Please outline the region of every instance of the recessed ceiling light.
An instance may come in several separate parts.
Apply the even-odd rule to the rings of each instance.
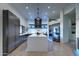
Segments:
[[[46,15],[49,13],[45,12],[45,16]]]
[[[48,9],[50,9],[50,6],[48,6]]]
[[[28,14],[31,15],[30,11]]]
[[[52,13],[55,13],[55,11],[52,11]]]
[[[27,9],[30,7],[26,6],[26,10]]]

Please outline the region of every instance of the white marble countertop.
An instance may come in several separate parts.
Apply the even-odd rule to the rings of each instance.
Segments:
[[[29,33],[23,33],[21,34],[20,35],[20,36],[28,34]]]
[[[38,34],[33,34],[28,37],[47,37],[47,36],[42,34],[36,35]]]
[[[20,33],[20,37],[22,35],[30,34],[32,33],[26,32],[21,34]]]

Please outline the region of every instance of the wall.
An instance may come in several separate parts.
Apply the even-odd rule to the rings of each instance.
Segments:
[[[71,42],[72,43],[73,42],[74,43],[76,39],[76,34],[72,34],[72,31],[75,31],[76,33],[76,29],[71,28],[73,27],[72,24],[73,22],[74,24],[76,20],[75,17],[75,10],[76,9],[72,10],[65,15],[64,16],[64,40],[67,42]],[[75,26],[74,25],[74,27],[75,27]]]
[[[25,26],[28,27],[26,24],[27,24],[26,18],[25,20],[24,17],[20,14],[13,8],[9,5],[7,4],[2,4],[1,2],[0,7],[0,55],[2,55],[2,38],[3,40],[2,36],[3,38],[2,34],[3,30],[2,32],[2,25],[3,27],[2,22],[3,24],[2,19],[2,10],[6,10],[4,9],[9,10],[13,13],[19,18],[21,23],[20,24]]]
[[[65,15],[72,11],[75,7],[75,4],[68,4],[70,5],[64,8],[64,12],[63,17],[64,17],[62,21],[63,21],[63,28],[62,26],[63,32],[63,43],[67,43],[71,38],[72,40],[71,36],[71,32],[70,34],[71,28],[70,24],[71,26],[71,19],[69,17],[65,17]]]
[[[79,24],[79,4],[77,4],[76,9],[76,37],[79,37],[79,26],[78,28]]]
[[[70,42],[69,41],[71,38],[71,19],[67,16],[69,15],[65,15],[64,18],[64,26],[63,31],[64,29],[63,34],[64,34],[63,36],[64,38],[63,37],[64,43]]]
[[[79,38],[79,4],[76,4],[76,49],[78,47],[77,44],[77,38]]]
[[[72,42],[76,40],[76,29],[71,29],[72,30],[70,31],[75,31],[75,33],[73,35],[71,32],[71,39],[70,39]],[[71,17],[71,21],[72,23],[76,23],[76,14],[75,16],[76,12],[75,11],[77,10],[74,10],[75,14],[70,15],[73,17]],[[73,27],[76,28],[76,25],[71,25],[71,28]]]
[[[20,25],[26,26],[25,27],[25,29],[28,29],[28,20],[22,19],[20,19]],[[26,31],[25,30],[25,32],[26,32]]]
[[[63,17],[64,19],[64,14],[63,10],[60,10],[60,42],[63,43],[64,43],[64,41],[63,38],[64,40],[63,34],[64,36],[63,32],[64,22]]]

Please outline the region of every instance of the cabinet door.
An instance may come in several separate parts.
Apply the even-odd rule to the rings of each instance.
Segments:
[[[16,31],[15,34],[16,32],[16,37],[19,37],[20,33],[20,23],[19,19],[14,20],[16,21],[15,24]]]
[[[14,20],[16,21],[15,24],[15,31],[16,29],[15,33],[16,37],[15,36],[16,40],[15,38],[16,45],[15,47],[17,47],[19,45],[20,41],[20,23],[19,19]]]
[[[8,11],[7,10],[3,10],[3,54],[4,56],[8,54]]]
[[[15,48],[14,44],[15,46],[15,41],[14,43],[16,35],[15,32],[16,31],[14,25],[14,19],[9,19],[9,22],[8,29],[9,27],[8,34],[9,32],[8,36],[8,40],[9,38],[8,43],[8,51],[10,52]]]

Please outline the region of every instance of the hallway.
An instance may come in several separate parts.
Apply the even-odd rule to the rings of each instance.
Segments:
[[[74,56],[73,51],[73,49],[70,45],[66,44],[66,45],[55,42],[51,42],[51,46],[49,49],[51,50],[47,52],[28,52],[26,51],[26,47],[27,43],[25,42],[21,45],[11,53],[7,56]],[[52,48],[53,46],[53,49],[50,49]]]

